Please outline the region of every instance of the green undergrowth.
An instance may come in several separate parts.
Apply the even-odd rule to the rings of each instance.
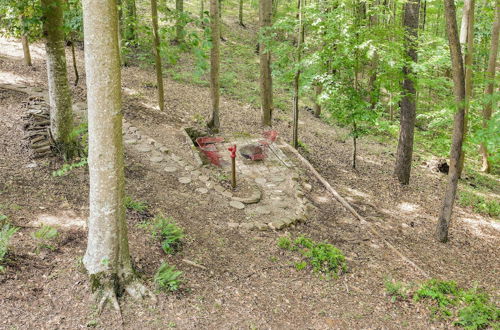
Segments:
[[[280,248],[291,251],[298,252],[306,259],[294,264],[297,270],[302,270],[309,267],[316,273],[320,273],[325,275],[328,277],[337,277],[347,271],[346,259],[342,251],[330,244],[322,242],[316,242],[311,239],[304,236],[300,236],[292,240],[288,237],[284,236],[279,238],[277,244]]]
[[[481,329],[490,327],[494,329],[500,329],[500,309],[492,300],[487,293],[477,287],[467,289],[459,287],[454,281],[445,281],[436,279],[432,279],[417,285],[407,284],[392,280],[385,280],[385,287],[388,294],[393,302],[409,300],[411,299],[415,302],[427,303],[431,312],[432,317],[438,319],[451,322],[455,326],[462,327],[468,329]]]
[[[146,203],[139,201],[134,200],[133,198],[127,195],[124,199],[124,204],[126,208],[127,209],[139,212],[144,212],[148,210],[148,206]]]
[[[158,288],[159,289],[165,291],[177,291],[182,283],[181,275],[182,277],[182,272],[177,270],[175,266],[171,266],[165,262],[161,264],[154,277],[154,281]]]
[[[37,244],[36,252],[38,253],[42,248],[46,248],[53,251],[57,248],[56,247],[53,242],[57,237],[59,233],[58,233],[57,229],[51,226],[47,225],[43,225],[40,229],[32,233],[32,237],[36,240]]]
[[[7,217],[1,214],[0,215],[0,222],[1,226],[0,235],[0,273],[4,271],[4,266],[1,265],[5,262],[5,257],[7,254],[9,249],[10,241],[13,235],[20,229],[7,223],[6,224]]]
[[[181,246],[184,235],[183,231],[174,221],[172,217],[156,216],[152,224],[152,234],[154,238],[161,240],[161,244],[163,251],[167,254],[172,254],[179,250]]]
[[[63,164],[61,168],[57,170],[52,172],[53,177],[60,177],[65,175],[72,171],[72,170],[76,168],[85,167],[88,163],[87,157],[82,159],[76,162]]]
[[[468,190],[463,190],[459,192],[458,204],[464,207],[470,207],[475,212],[481,214],[488,215],[494,218],[500,219],[500,203],[497,199],[484,197],[484,196],[472,191]]]

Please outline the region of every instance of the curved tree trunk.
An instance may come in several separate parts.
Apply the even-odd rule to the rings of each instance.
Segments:
[[[486,77],[487,77],[488,81],[485,91],[485,96],[492,96],[494,88],[494,83],[496,68],[496,61],[498,50],[499,35],[500,25],[500,2],[497,0],[496,6],[496,10],[495,19],[492,31],[491,41],[491,45],[488,65]],[[482,166],[481,170],[487,173],[491,171],[491,164],[488,158],[488,151],[486,146],[483,142],[480,146],[480,150],[482,157]],[[483,109],[483,128],[487,128],[488,123],[492,116],[493,103],[489,97],[489,101],[487,101]]]
[[[158,21],[157,0],[151,0],[152,25],[153,27],[153,38],[155,61],[155,66],[157,79],[158,97],[158,102],[160,111],[164,111],[164,89],[162,71],[162,66],[160,52],[160,43],[158,31]]]
[[[450,165],[448,178],[448,182],[443,200],[436,231],[436,237],[441,242],[446,242],[448,239],[448,230],[457,189],[457,185],[459,177],[459,166],[464,135],[463,135],[465,123],[465,80],[461,49],[459,39],[456,17],[456,12],[454,0],[444,0],[446,24],[447,31],[452,64],[452,73],[454,84],[454,89],[455,101],[457,109],[454,118],[454,126],[450,156]]]
[[[32,62],[30,53],[28,37],[26,35],[22,35],[21,37],[21,41],[23,49],[24,57],[24,61],[25,65],[30,66],[32,66]]]
[[[71,158],[73,150],[70,135],[73,128],[73,120],[71,94],[68,83],[64,43],[64,33],[62,28],[63,22],[62,0],[41,0],[44,17],[43,31],[44,31],[47,61],[47,72],[48,78],[51,130],[52,135],[58,147],[67,158]]]
[[[320,118],[321,114],[321,109],[322,111],[321,105],[318,99],[322,92],[323,88],[321,82],[317,81],[314,85],[314,90],[315,94],[313,106],[314,114],[315,117]]]
[[[409,183],[412,161],[415,122],[416,114],[416,91],[411,63],[403,67],[404,81],[403,79],[401,106],[400,131],[398,146],[397,151],[395,168],[394,172],[400,183],[405,185]],[[417,44],[419,21],[419,10],[420,0],[408,1],[405,6],[404,23],[406,33],[405,38],[406,55],[415,63],[417,62]]]
[[[211,40],[212,44],[210,60],[211,64],[210,69],[210,86],[212,106],[212,115],[207,125],[213,132],[218,132],[220,127],[219,110],[219,99],[220,95],[219,84],[219,51],[220,37],[219,10],[218,0],[210,0],[210,14],[211,36]]]
[[[83,0],[84,33],[89,133],[89,155],[90,211],[88,225],[88,241],[83,263],[91,278],[92,290],[101,293],[99,311],[107,301],[113,302],[115,308],[119,309],[115,294],[124,290],[135,297],[142,297],[147,291],[136,282],[130,258],[125,218],[124,195],[124,163],[122,133],[121,88],[120,58],[118,51],[117,14],[115,0]]]
[[[260,42],[259,45],[260,67],[260,93],[261,99],[262,121],[262,126],[272,126],[272,90],[271,61],[271,54],[270,50],[267,50],[264,43]],[[271,27],[271,20],[272,0],[259,0],[259,17],[261,33],[267,28]]]

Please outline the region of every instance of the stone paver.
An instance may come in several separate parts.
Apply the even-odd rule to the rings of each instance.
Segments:
[[[180,177],[178,180],[180,183],[187,184],[191,183],[192,179],[189,177]]]
[[[240,210],[245,208],[245,205],[242,203],[238,201],[232,201],[228,204],[232,207],[237,209],[241,209]]]

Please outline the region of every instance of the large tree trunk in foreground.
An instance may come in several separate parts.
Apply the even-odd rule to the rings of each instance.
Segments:
[[[125,291],[135,297],[141,297],[147,292],[136,280],[132,267],[129,251],[124,203],[124,162],[122,134],[121,87],[120,58],[118,50],[117,13],[115,0],[83,0],[84,31],[89,133],[89,155],[90,211],[88,225],[88,238],[87,249],[82,262],[90,275],[93,291],[97,291],[100,300],[99,309],[109,300],[119,309],[115,294]]]
[[[465,110],[466,118],[469,111],[469,106],[472,93],[472,78],[473,70],[472,72],[473,58],[473,49],[474,33],[473,35],[475,0],[466,0],[464,3],[462,21],[460,35],[460,42],[463,48],[464,52],[463,56],[465,75]],[[462,151],[459,166],[459,175],[460,177],[463,170],[465,158],[465,153],[463,149]],[[464,128],[464,140],[467,133],[467,121],[465,121]]]
[[[403,68],[403,73],[404,77],[402,89],[403,96],[401,100],[400,132],[394,172],[400,183],[405,185],[409,183],[411,170],[416,112],[416,92],[414,80],[414,73],[412,69],[412,64],[406,64]],[[413,64],[417,62],[417,44],[419,21],[419,0],[414,0],[406,3],[404,16],[405,38],[406,54]]]
[[[486,76],[488,80],[484,95],[489,99],[486,103],[483,109],[483,128],[487,128],[488,123],[492,116],[493,102],[491,98],[494,88],[494,82],[496,70],[496,60],[498,51],[498,47],[500,26],[500,2],[497,0],[495,19],[492,31],[490,52],[487,72]],[[481,170],[487,173],[491,171],[491,164],[488,158],[488,151],[485,144],[481,142],[480,149],[482,157],[482,166]]]
[[[443,200],[436,231],[436,237],[441,242],[446,242],[448,239],[448,231],[453,207],[456,195],[458,179],[460,174],[459,167],[464,135],[463,135],[465,123],[465,81],[463,63],[456,19],[456,12],[454,0],[444,0],[446,23],[450,51],[452,64],[452,73],[454,84],[454,91],[456,108],[456,112],[454,118],[454,126],[450,156],[450,162],[448,182]]]
[[[219,84],[219,51],[220,37],[219,12],[218,0],[210,0],[210,15],[211,35],[212,49],[211,47],[210,60],[211,64],[210,69],[210,85],[212,108],[212,113],[211,118],[207,124],[207,125],[214,133],[218,132],[220,127],[219,112],[219,99],[220,95]]]
[[[153,27],[153,38],[155,61],[155,66],[157,79],[158,97],[158,102],[160,111],[164,111],[164,91],[162,71],[162,66],[160,52],[160,43],[158,31],[158,21],[157,0],[151,0],[152,25]]]
[[[261,99],[262,121],[262,125],[267,126],[272,126],[272,80],[270,63],[271,65],[271,52],[265,46],[263,42],[259,42],[260,69],[260,93]],[[261,34],[267,28],[271,27],[271,20],[272,0],[259,0],[259,19]]]
[[[47,61],[47,73],[48,79],[51,129],[51,133],[59,149],[66,157],[71,158],[73,150],[70,134],[73,128],[73,120],[71,94],[68,83],[64,43],[62,0],[42,0],[42,5],[44,17],[43,29],[45,38],[46,53]]]
[[[23,49],[24,57],[24,61],[25,65],[30,66],[32,66],[32,62],[30,53],[28,37],[26,35],[22,35],[21,37],[21,41]]]

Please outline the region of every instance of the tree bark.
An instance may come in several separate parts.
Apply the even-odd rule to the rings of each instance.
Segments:
[[[260,69],[260,92],[261,100],[262,122],[262,126],[272,126],[272,87],[271,64],[271,54],[270,50],[266,48],[263,42],[259,42]],[[268,35],[267,29],[271,26],[272,4],[272,0],[259,0],[259,19],[261,35],[266,36]]]
[[[449,43],[450,52],[452,64],[452,75],[454,83],[454,91],[456,107],[457,109],[454,118],[454,126],[450,156],[450,165],[448,178],[448,182],[443,200],[436,231],[436,237],[441,242],[447,242],[448,238],[448,231],[453,207],[456,195],[458,179],[459,179],[459,165],[464,135],[465,117],[465,80],[463,63],[456,18],[456,12],[454,0],[444,0],[446,27]]]
[[[73,71],[74,69],[75,79],[74,86],[77,86],[79,81],[79,74],[76,61],[76,56],[75,52],[74,41],[71,40],[70,42],[72,57]]]
[[[322,111],[321,105],[318,99],[322,92],[323,87],[321,83],[317,81],[314,86],[315,97],[313,106],[314,114],[315,117],[320,118],[321,114],[321,109]]]
[[[496,70],[496,60],[498,51],[498,47],[500,26],[500,2],[496,1],[496,7],[495,20],[493,25],[491,39],[491,46],[489,56],[488,66],[486,74],[487,84],[485,90],[485,96],[487,96],[488,100],[484,106],[483,111],[483,120],[482,125],[485,130],[492,116],[493,102],[491,98],[494,88],[494,82]],[[481,170],[487,173],[489,173],[491,169],[491,163],[488,158],[488,150],[486,145],[483,141],[480,146],[480,151],[482,158],[482,166]]]
[[[47,58],[47,71],[49,92],[50,118],[51,123],[50,127],[52,136],[57,144],[59,149],[65,157],[71,158],[74,150],[70,136],[73,126],[73,119],[71,93],[68,83],[64,43],[63,20],[63,4],[61,0],[43,0],[41,1],[44,18],[43,25]]]
[[[176,0],[176,13],[177,17],[176,24],[176,41],[180,43],[183,39],[184,29],[183,24],[183,20],[181,17],[183,13],[183,9],[184,1],[182,0]]]
[[[239,0],[239,25],[243,27],[245,27],[243,20],[243,0]]]
[[[164,111],[164,89],[162,71],[162,66],[160,52],[160,41],[158,31],[158,21],[157,0],[151,0],[152,25],[153,29],[153,38],[155,61],[155,66],[157,79],[158,97],[158,102],[160,111]]]
[[[125,32],[126,36],[126,40],[130,41],[135,44],[135,43],[137,39],[136,24],[137,18],[136,1],[134,0],[126,0],[126,3],[127,11]]]
[[[472,77],[473,73],[472,69],[473,59],[473,42],[474,36],[473,32],[475,0],[465,0],[463,10],[462,22],[460,34],[460,42],[464,51],[463,56],[465,75],[465,118],[467,119],[467,115],[469,111],[469,106],[472,93]],[[465,158],[465,151],[462,149],[459,165],[459,176],[461,176],[463,170]],[[464,141],[467,134],[467,120],[464,122]]]
[[[117,14],[115,0],[83,0],[84,31],[89,133],[89,163],[90,203],[88,227],[88,241],[83,263],[91,278],[92,290],[100,293],[99,311],[103,308],[107,301],[111,301],[115,308],[119,310],[116,294],[124,290],[134,297],[142,297],[148,292],[136,280],[130,258],[125,218],[124,195],[124,163],[122,133],[121,88],[120,58],[118,51]]]
[[[203,19],[204,13],[204,0],[200,0],[200,19]]]
[[[301,70],[298,67],[295,73],[293,84],[294,88],[293,103],[293,120],[292,145],[296,150],[298,147],[298,128],[299,106],[299,87]],[[302,48],[303,36],[302,11],[302,0],[298,0],[297,4],[298,6],[298,23],[297,46],[296,50],[297,56],[297,65],[300,65],[301,59]]]
[[[210,14],[211,36],[211,43],[212,43],[210,60],[211,64],[210,69],[210,86],[212,106],[212,113],[211,118],[207,124],[207,125],[214,133],[218,132],[220,127],[219,112],[219,100],[220,96],[219,83],[219,53],[220,35],[219,12],[218,0],[210,0]]]
[[[403,68],[403,73],[404,77],[402,89],[400,127],[400,132],[397,151],[395,168],[394,173],[401,184],[405,185],[409,183],[411,171],[416,111],[416,92],[414,80],[414,73],[412,69],[412,63],[417,63],[417,45],[419,22],[419,12],[420,0],[414,0],[406,2],[404,18],[406,55],[411,63],[406,63]]]
[[[32,62],[30,53],[28,37],[27,36],[23,34],[21,37],[21,41],[23,49],[24,57],[24,61],[25,65],[30,66],[32,66]]]

